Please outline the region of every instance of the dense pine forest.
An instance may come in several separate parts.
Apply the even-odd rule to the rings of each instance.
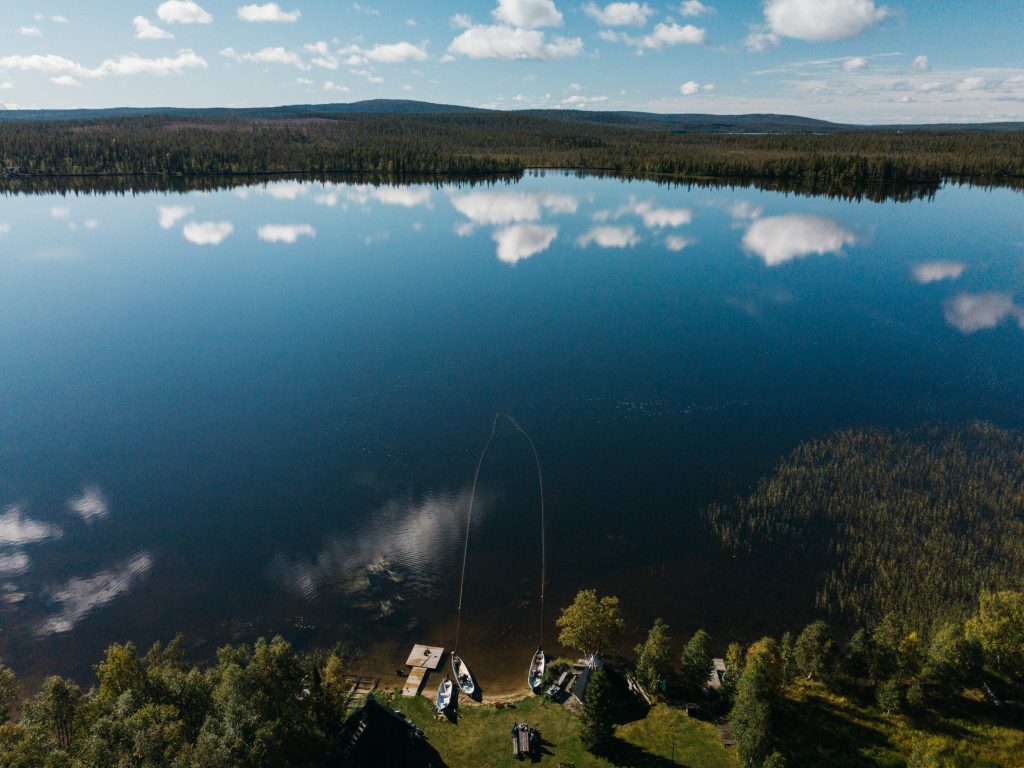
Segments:
[[[873,131],[745,135],[675,132],[668,123],[663,129],[597,124],[512,113],[413,114],[364,114],[335,115],[301,119],[175,118],[160,115],[72,121],[16,121],[0,124],[0,178],[7,190],[38,191],[38,181],[109,176],[135,178],[131,185],[180,185],[183,179],[280,174],[328,174],[361,173],[393,178],[446,175],[519,174],[526,168],[563,168],[650,177],[744,179],[781,189],[848,195],[852,185],[935,185],[945,179],[1014,186],[1024,184],[1024,131]],[[77,187],[108,183],[94,179]]]
[[[706,521],[728,551],[747,557],[768,557],[793,569],[794,577],[816,579],[818,608],[859,621],[879,621],[891,615],[910,625],[925,628],[937,621],[966,615],[981,590],[1020,588],[1024,567],[1024,437],[981,422],[957,429],[930,428],[911,433],[853,429],[801,445],[747,496],[727,505],[716,505],[705,511]]]

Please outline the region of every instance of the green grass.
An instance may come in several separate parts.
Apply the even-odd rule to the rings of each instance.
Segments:
[[[523,722],[540,729],[543,739],[542,765],[574,764],[578,768],[606,768],[629,766],[633,768],[669,768],[690,766],[694,768],[739,768],[734,748],[724,748],[715,726],[688,717],[683,711],[661,704],[652,708],[646,717],[617,727],[615,742],[607,757],[597,757],[583,750],[579,737],[578,718],[563,707],[534,697],[516,703],[514,708],[497,709],[481,705],[463,706],[458,723],[439,722],[434,718],[429,700],[421,696],[414,699],[395,698],[393,706],[402,711],[419,725],[449,768],[499,768],[524,765],[512,756],[510,734],[513,724]]]
[[[840,768],[902,767],[907,765],[1021,768],[1024,764],[1024,732],[1019,725],[1024,719],[1020,710],[997,709],[986,703],[979,692],[970,692],[938,710],[932,709],[911,716],[900,714],[886,715],[874,707],[864,707],[850,698],[831,693],[818,683],[799,682],[788,691],[780,733],[788,766],[833,766]]]

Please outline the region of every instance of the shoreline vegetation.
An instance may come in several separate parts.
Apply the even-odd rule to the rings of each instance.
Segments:
[[[380,700],[402,710],[425,733],[435,768],[513,765],[506,737],[512,724],[527,721],[545,735],[544,760],[586,766],[669,766],[893,768],[1011,768],[1024,752],[1024,591],[1020,563],[1024,521],[1024,436],[976,421],[958,428],[926,427],[913,431],[848,430],[798,447],[744,499],[710,508],[704,522],[727,550],[743,558],[775,547],[776,562],[790,558],[800,573],[814,575],[819,612],[835,614],[831,624],[820,618],[777,637],[714,639],[701,629],[684,642],[672,640],[672,626],[657,618],[631,655],[620,646],[628,624],[618,598],[583,589],[557,619],[559,645],[585,658],[597,654],[607,662],[592,675],[578,712],[527,692],[460,708],[455,724],[434,718],[427,696],[401,700],[393,690],[379,690]],[[343,645],[301,653],[277,637],[218,649],[216,659],[197,664],[187,660],[181,638],[141,655],[131,643],[110,645],[87,691],[71,680],[49,676],[37,692],[22,699],[15,674],[0,663],[0,764],[7,768],[76,768],[133,765],[161,768],[335,766],[345,738],[343,724],[356,703],[351,685],[362,659]],[[542,689],[546,689],[573,660],[551,659]],[[706,692],[716,651],[724,656],[724,672]],[[632,674],[652,697],[653,705],[631,692],[626,677]]]
[[[355,174],[382,183],[453,180],[469,182],[520,178],[526,172],[549,169],[678,183],[739,184],[796,193],[898,201],[930,196],[944,181],[1024,189],[1024,130],[953,130],[869,129],[808,133],[698,133],[681,131],[668,122],[644,127],[510,113],[349,113],[306,117],[254,118],[156,115],[69,120],[0,121],[0,193],[210,189],[271,177],[337,179]]]

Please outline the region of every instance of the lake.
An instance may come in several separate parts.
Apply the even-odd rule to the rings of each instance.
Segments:
[[[553,618],[581,587],[618,594],[631,626],[628,649],[655,616],[664,616],[678,639],[704,625],[720,644],[796,626],[812,614],[801,591],[769,570],[735,565],[699,525],[700,508],[743,492],[799,442],[851,426],[904,427],[977,418],[1024,429],[1024,197],[1018,192],[945,185],[931,199],[883,203],[802,197],[742,188],[691,188],[549,172],[514,183],[394,186],[277,182],[224,191],[177,194],[7,196],[0,203],[0,654],[21,674],[63,673],[85,679],[107,643],[132,639],[143,646],[181,631],[196,657],[211,656],[216,646],[280,632],[302,649],[345,641],[366,650],[365,668],[393,684],[413,641],[452,647],[469,486],[496,412],[511,414],[534,439],[542,464],[547,516],[545,647],[557,652]],[[460,649],[488,692],[521,688],[539,635],[540,526],[537,472],[527,439],[502,418],[481,467],[469,547]]]

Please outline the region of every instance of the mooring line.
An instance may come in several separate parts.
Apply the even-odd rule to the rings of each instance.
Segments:
[[[500,414],[496,413],[493,420],[491,433],[479,457],[475,470],[471,491],[468,511],[459,589],[457,613],[457,622],[453,652],[457,654],[461,625],[461,616],[465,578],[468,554],[468,548],[474,500],[479,475],[484,458],[495,434],[497,422]]]
[[[538,453],[531,437],[518,423],[513,417],[507,414],[503,414],[513,425],[517,430],[525,436],[529,443],[534,456],[537,469],[540,494],[541,549],[540,613],[540,647],[543,648],[544,626],[544,597],[546,582],[546,535],[543,477]]]

